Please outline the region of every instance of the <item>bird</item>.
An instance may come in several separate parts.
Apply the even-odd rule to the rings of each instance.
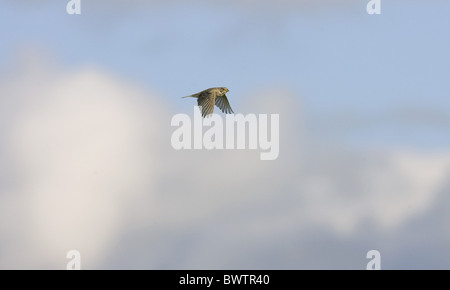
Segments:
[[[214,105],[221,109],[221,111],[227,114],[234,113],[232,109],[226,96],[226,93],[230,90],[225,87],[214,87],[202,91],[198,93],[183,97],[182,98],[192,97],[197,98],[198,105],[201,110],[202,117],[208,117],[212,115],[214,109]]]

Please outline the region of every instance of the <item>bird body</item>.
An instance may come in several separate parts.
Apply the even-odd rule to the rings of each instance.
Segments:
[[[221,111],[227,114],[233,112],[226,96],[226,94],[229,90],[225,87],[215,87],[211,88],[201,91],[201,92],[184,97],[182,98],[192,97],[197,98],[198,105],[201,109],[202,117],[206,117],[212,114],[214,109],[214,105],[221,109]]]

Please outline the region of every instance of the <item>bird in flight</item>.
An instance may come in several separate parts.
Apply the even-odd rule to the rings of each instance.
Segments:
[[[212,114],[214,109],[214,105],[221,109],[221,111],[227,114],[233,112],[226,96],[226,94],[229,90],[225,87],[213,87],[215,88],[210,88],[202,91],[198,93],[184,97],[182,98],[192,97],[197,98],[198,105],[201,109],[202,117],[206,117]]]

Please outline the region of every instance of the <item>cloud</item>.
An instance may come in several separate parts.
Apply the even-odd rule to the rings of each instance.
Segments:
[[[353,156],[326,155],[326,160],[315,160],[320,164],[314,166],[311,174],[305,179],[301,181],[300,190],[308,195],[309,211],[307,215],[316,219],[317,224],[323,224],[340,234],[351,234],[367,221],[386,231],[396,229],[409,219],[428,210],[432,206],[444,184],[450,169],[450,155],[446,153],[422,154],[405,150],[393,150],[389,152],[372,154],[352,154]],[[324,215],[313,214],[319,207]],[[342,173],[340,168],[344,163],[348,165]]]
[[[257,150],[174,150],[170,144],[172,108],[164,96],[150,92],[133,82],[94,67],[85,67],[70,71],[36,57],[37,61],[27,60],[1,77],[0,106],[6,114],[2,116],[0,158],[7,161],[0,166],[0,268],[65,268],[67,250],[76,249],[81,252],[82,268],[148,268],[152,269],[233,268],[293,269],[300,268],[365,268],[367,251],[377,247],[388,257],[386,267],[404,267],[408,265],[402,245],[426,231],[428,237],[440,238],[449,226],[442,214],[448,208],[441,203],[449,186],[447,180],[450,168],[450,152],[422,152],[409,148],[392,148],[370,151],[359,151],[343,147],[338,140],[319,146],[310,131],[315,126],[305,116],[299,96],[286,89],[274,88],[254,91],[236,112],[280,113],[280,155],[276,161],[261,161]],[[436,249],[414,243],[407,248],[418,254],[417,265],[429,268],[446,266],[437,262],[436,253],[444,250],[444,242]],[[415,228],[418,220],[425,224]],[[442,240],[450,241],[447,234]]]
[[[85,253],[87,264],[95,265],[109,249],[110,241],[115,239],[121,224],[121,208],[127,204],[127,200],[135,198],[150,188],[153,181],[150,176],[157,170],[157,162],[153,153],[155,140],[159,134],[159,118],[164,109],[155,99],[151,102],[160,109],[149,114],[146,110],[148,99],[144,93],[116,78],[94,68],[84,68],[74,72],[59,71],[55,73],[43,66],[20,73],[12,84],[4,89],[9,94],[2,93],[2,107],[7,108],[15,102],[15,112],[10,114],[9,129],[5,134],[6,150],[13,172],[10,177],[15,181],[0,197],[2,201],[2,236],[19,241],[3,248],[10,254],[10,259],[3,259],[3,267],[56,267],[64,265],[64,254],[73,247]]]

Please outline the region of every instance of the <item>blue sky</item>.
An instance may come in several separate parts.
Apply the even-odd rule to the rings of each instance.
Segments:
[[[260,87],[285,87],[295,92],[312,119],[322,120],[329,118],[334,124],[333,115],[350,114],[365,123],[364,116],[378,116],[382,119],[384,114],[396,114],[398,110],[423,109],[428,112],[449,110],[447,83],[450,64],[450,40],[447,36],[449,3],[444,1],[436,1],[431,5],[414,1],[382,1],[382,15],[370,16],[365,11],[365,1],[351,1],[327,6],[323,3],[313,8],[287,3],[256,6],[235,3],[206,5],[202,2],[171,2],[146,5],[138,2],[124,8],[115,2],[110,5],[99,2],[82,3],[82,15],[74,16],[65,13],[65,4],[48,1],[43,4],[19,4],[11,1],[3,4],[1,11],[3,44],[0,50],[2,63],[6,63],[18,51],[30,46],[43,51],[59,62],[73,68],[85,65],[92,65],[104,68],[159,92],[171,101],[176,111],[185,107],[177,97],[193,93],[207,87],[222,85],[229,86],[235,106],[240,106],[247,93]],[[431,132],[433,123],[417,132],[415,125],[394,121],[386,125],[376,121],[374,131],[377,141],[384,140],[388,145],[409,142],[429,148],[446,146],[449,140]],[[358,133],[350,133],[358,144],[366,140],[358,140]],[[442,131],[448,129],[449,115],[445,125]],[[368,143],[376,141],[366,136]],[[392,130],[404,131],[401,135]]]
[[[82,15],[67,15],[64,0],[32,2],[26,1],[3,1],[0,5],[0,103],[0,135],[0,250],[0,268],[57,268],[65,262],[65,251],[77,247],[87,257],[86,268],[365,268],[367,250],[380,249],[386,268],[449,268],[448,196],[450,167],[450,109],[448,79],[450,72],[449,1],[382,1],[382,15],[367,15],[364,0],[278,1],[120,1],[82,1]],[[280,158],[272,163],[261,163],[252,151],[175,151],[169,145],[173,113],[191,114],[194,101],[179,98],[213,86],[228,86],[230,103],[236,113],[280,113]],[[197,164],[196,175],[190,171]]]

